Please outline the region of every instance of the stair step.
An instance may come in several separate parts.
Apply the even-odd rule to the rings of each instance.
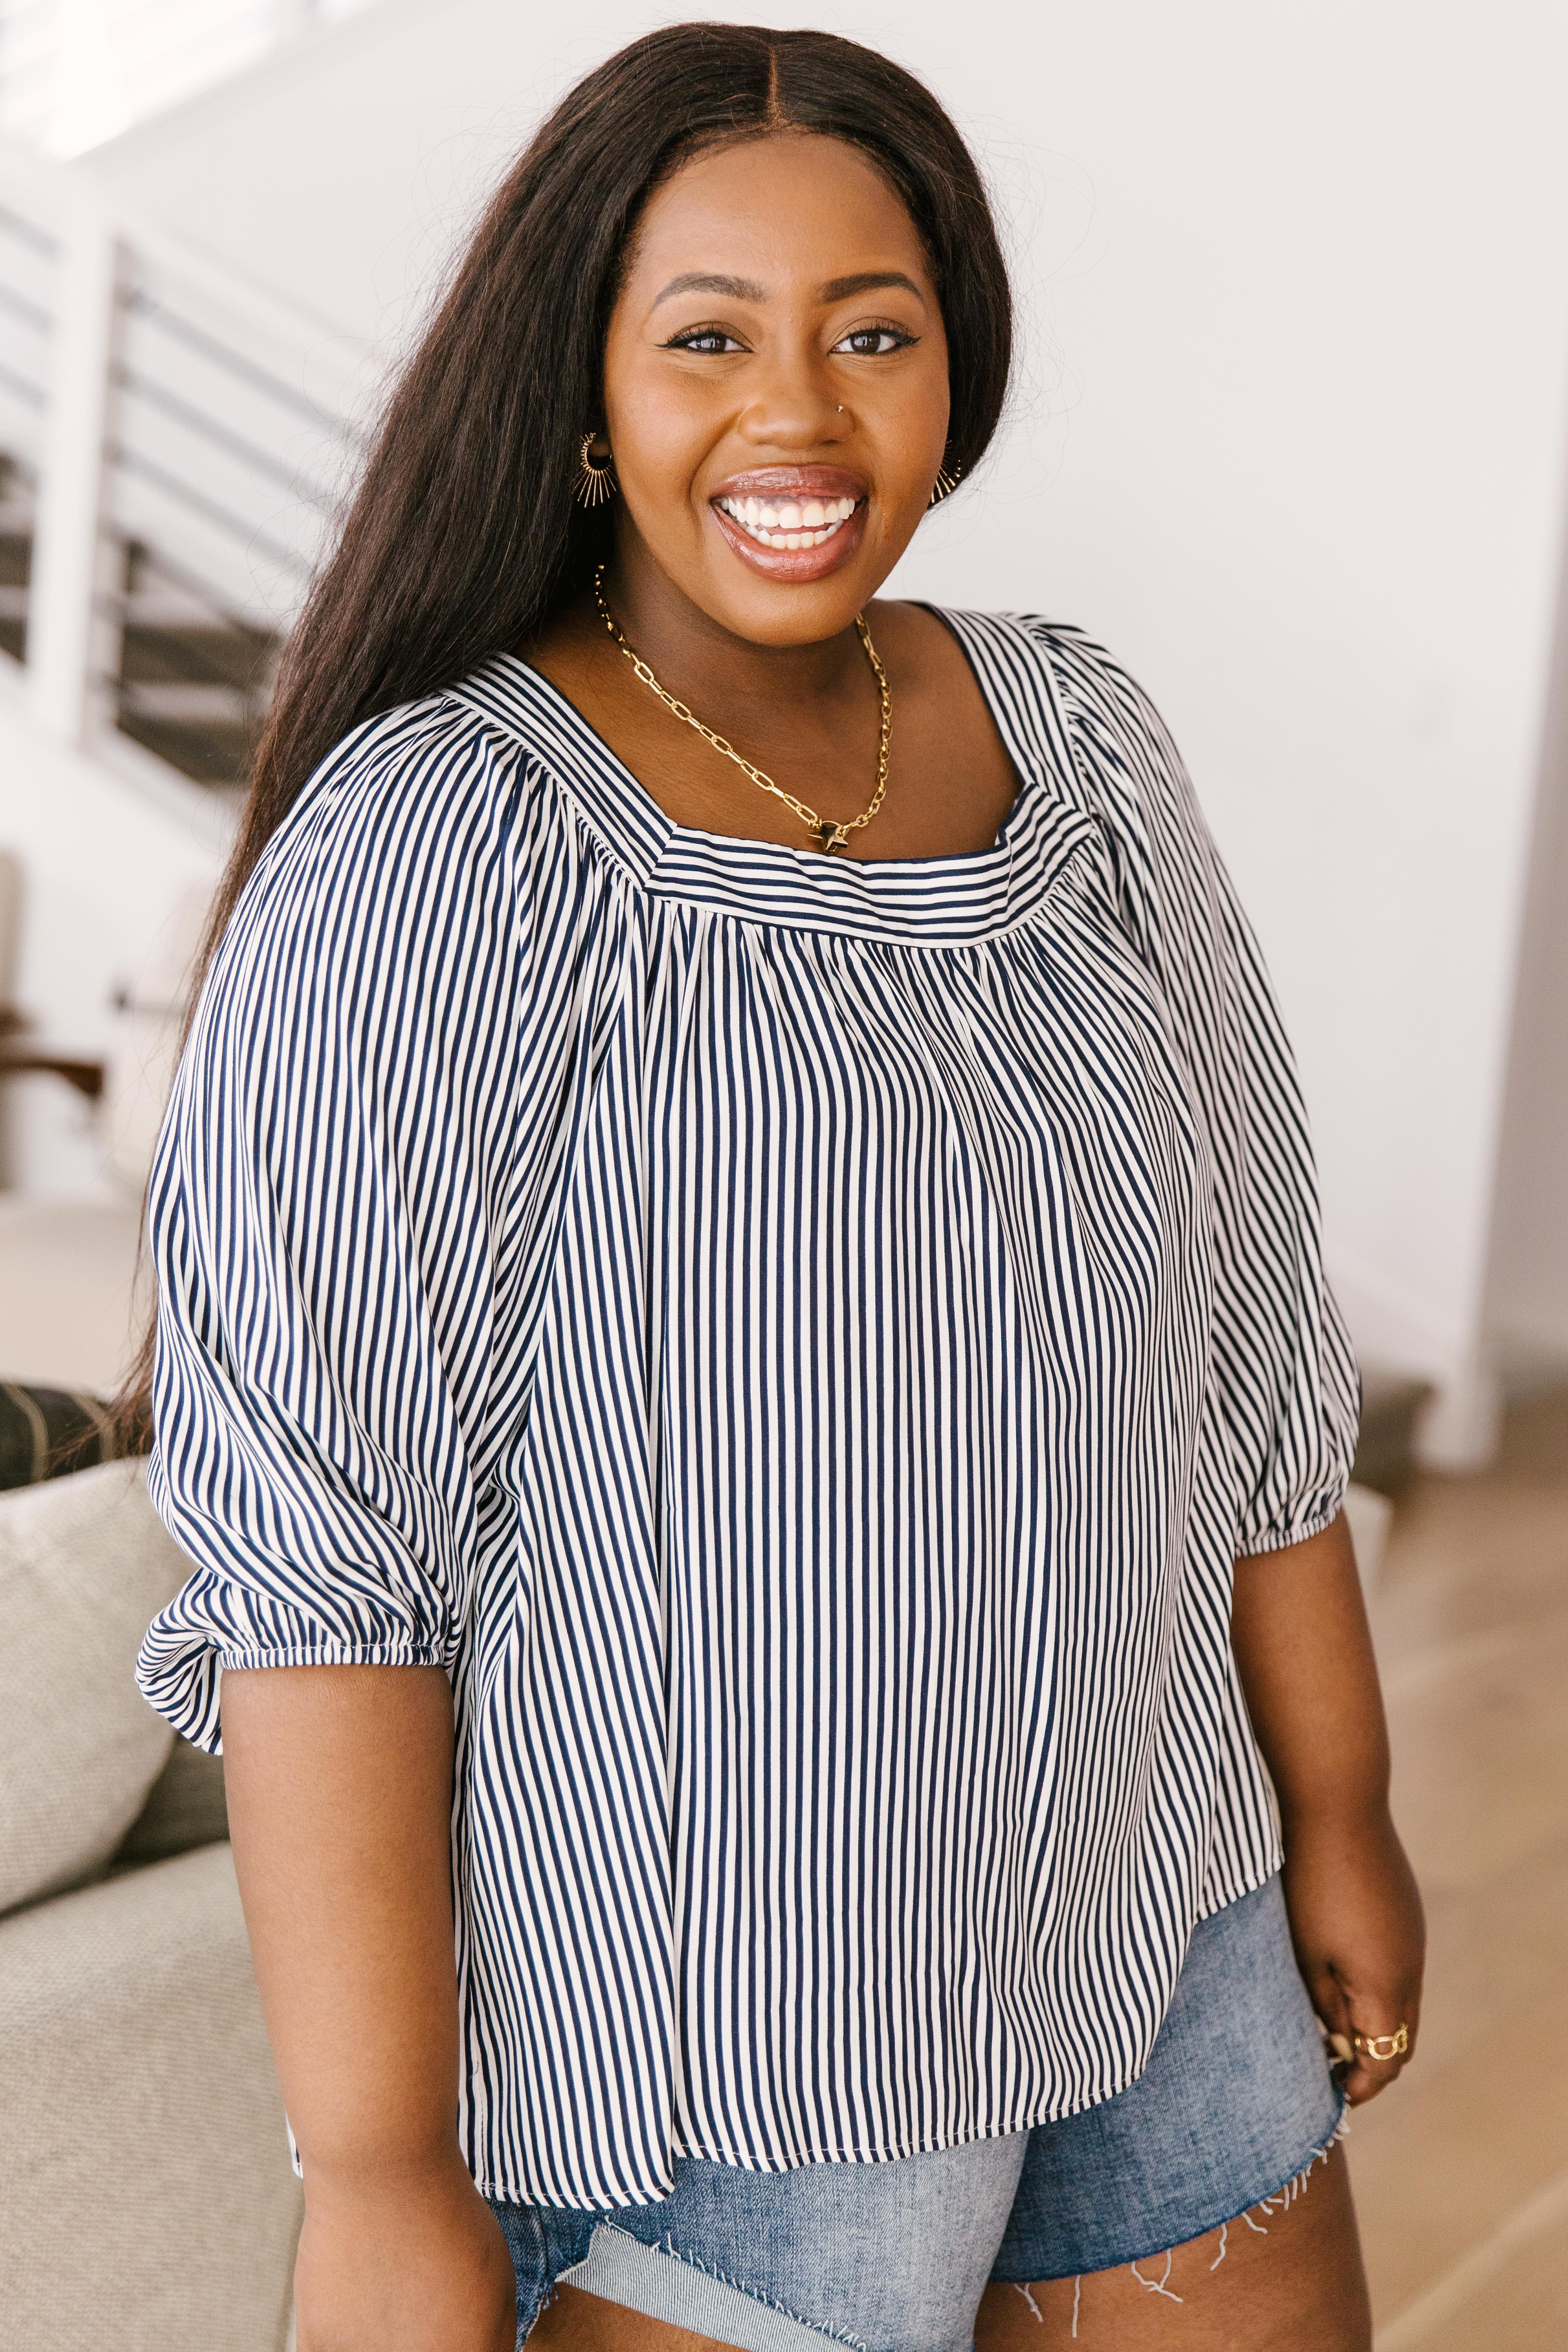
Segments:
[[[127,686],[195,684],[221,688],[235,694],[258,698],[266,693],[273,648],[241,636],[214,632],[155,631],[139,628],[126,629],[121,637],[121,677]]]
[[[245,780],[254,740],[254,730],[245,727],[192,726],[146,717],[132,710],[121,710],[120,730],[201,785],[220,789],[237,787]]]
[[[121,724],[124,725],[127,714],[133,713],[142,720],[192,727],[247,730],[249,723],[242,697],[227,685],[182,680],[161,682],[122,682],[120,690]]]
[[[167,639],[198,647],[212,646],[243,646],[258,657],[272,652],[280,641],[268,633],[251,630],[237,625],[226,625],[170,614],[150,615],[133,611],[121,615],[122,633],[142,640]]]
[[[237,633],[270,640],[275,633],[259,624],[248,622],[219,609],[198,594],[171,583],[150,587],[138,587],[122,590],[117,604],[124,620],[141,625],[179,627],[217,633]]]

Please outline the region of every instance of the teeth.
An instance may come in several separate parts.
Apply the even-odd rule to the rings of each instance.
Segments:
[[[791,551],[820,545],[836,533],[855,511],[857,501],[848,497],[827,500],[807,499],[803,500],[768,499],[749,496],[743,499],[721,499],[717,503],[762,544]]]

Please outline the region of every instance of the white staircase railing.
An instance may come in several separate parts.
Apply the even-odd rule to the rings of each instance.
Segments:
[[[91,749],[145,779],[176,772],[218,789],[237,782],[268,684],[267,665],[287,628],[358,460],[374,378],[364,349],[174,238],[116,213],[80,172],[0,141],[0,547],[10,551],[0,603],[0,683],[25,696],[33,719],[54,737]]]

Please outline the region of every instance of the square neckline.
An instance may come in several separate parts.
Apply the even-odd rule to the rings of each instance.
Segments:
[[[962,613],[925,604],[959,644],[1020,785],[993,842],[981,849],[901,859],[836,858],[816,849],[682,825],[670,816],[563,690],[519,654],[500,653],[449,692],[519,740],[638,887],[657,898],[704,905],[754,924],[922,947],[962,947],[1011,929],[1036,911],[1065,864],[1099,829],[1077,793],[1064,718],[1046,656],[1018,616]]]
[[[670,843],[687,840],[701,844],[705,851],[734,847],[750,857],[773,851],[813,870],[832,856],[821,850],[748,835],[722,833],[684,824],[668,815],[656,797],[566,692],[526,657],[508,652],[494,658],[524,671],[548,696],[564,719],[567,731],[584,737],[598,765],[610,770],[648,829],[661,832]],[[1016,792],[992,841],[978,849],[900,858],[850,857],[832,860],[836,870],[896,868],[907,873],[967,867],[1005,852],[1024,806],[1041,782],[1035,760],[1019,741],[988,689],[953,614],[925,600],[909,599],[944,627],[961,651],[1016,780]]]

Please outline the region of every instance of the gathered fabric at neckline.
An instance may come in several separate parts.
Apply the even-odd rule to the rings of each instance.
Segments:
[[[960,641],[1020,782],[1018,793],[993,843],[979,850],[910,859],[847,859],[805,847],[683,826],[667,814],[638,778],[558,687],[518,655],[497,655],[451,691],[453,696],[528,746],[608,851],[651,896],[705,905],[749,921],[931,948],[966,943],[1004,933],[1035,914],[1073,856],[1100,832],[1078,797],[1065,725],[1051,692],[1018,694],[1019,665],[998,633],[1027,639],[1022,624],[944,611],[940,617]]]

